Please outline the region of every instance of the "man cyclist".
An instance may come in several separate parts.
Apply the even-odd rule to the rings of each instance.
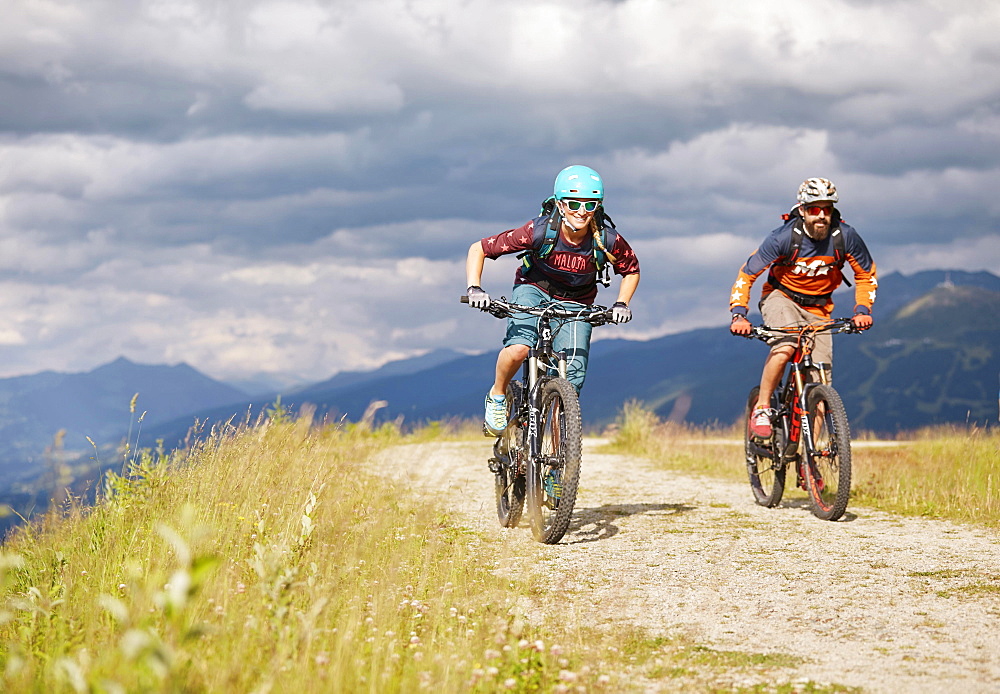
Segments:
[[[516,272],[511,302],[531,306],[555,303],[568,308],[594,304],[601,267],[610,267],[622,278],[613,311],[613,320],[620,324],[631,320],[629,303],[639,282],[639,265],[635,253],[606,217],[603,210],[604,186],[600,175],[588,166],[574,165],[561,170],[555,180],[553,197],[543,205],[543,214],[519,227],[483,239],[472,244],[467,255],[467,293],[470,307],[488,309],[491,297],[479,286],[486,257],[493,259],[512,253],[522,253],[525,261]],[[537,319],[531,316],[511,316],[508,322],[504,345],[498,356],[494,382],[486,397],[485,430],[486,435],[500,436],[507,424],[506,388],[537,341]],[[553,322],[554,334],[553,346],[556,351],[565,350],[567,357],[567,378],[579,392],[585,379],[592,326],[582,321],[557,322]]]
[[[808,178],[798,189],[797,204],[785,217],[785,224],[772,232],[741,268],[731,293],[732,334],[750,336],[751,325],[747,318],[751,287],[764,270],[770,268],[759,305],[764,324],[773,327],[787,327],[821,323],[830,318],[833,309],[832,292],[845,280],[842,269],[844,262],[850,263],[856,283],[853,324],[863,331],[872,326],[871,308],[875,299],[877,284],[876,266],[862,238],[854,228],[843,222],[837,208],[838,194],[833,182],[823,178]],[[752,434],[762,438],[769,438],[774,411],[770,406],[771,397],[795,348],[795,336],[780,336],[769,341],[771,348],[763,368],[758,399],[752,411],[748,425]],[[816,336],[813,352],[814,361],[824,370],[832,367],[832,335],[825,333]]]

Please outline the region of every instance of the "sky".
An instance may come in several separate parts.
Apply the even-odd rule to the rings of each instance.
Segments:
[[[465,257],[471,242],[531,220],[564,165],[589,164],[605,177],[607,210],[639,257],[642,273],[631,324],[601,328],[594,336],[642,338],[728,323],[728,296],[738,268],[791,206],[803,178],[823,175],[838,185],[843,217],[860,231],[883,274],[933,269],[1000,272],[1000,3],[977,0],[830,0],[821,4],[779,0],[736,3],[720,0],[240,0],[0,0],[0,362],[0,377],[44,371],[85,371],[123,356],[140,363],[186,363],[216,379],[287,384],[309,382],[442,348],[479,352],[499,347],[503,323],[458,303],[465,289]],[[510,256],[488,262],[482,285],[493,295],[509,295],[517,260]]]

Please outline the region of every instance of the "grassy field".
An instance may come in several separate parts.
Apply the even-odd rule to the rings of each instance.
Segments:
[[[499,533],[484,536],[471,532],[439,506],[385,482],[372,462],[379,451],[403,439],[392,425],[373,430],[355,425],[315,427],[307,417],[292,419],[279,410],[256,427],[214,433],[190,450],[167,455],[143,453],[130,458],[125,475],[109,475],[93,508],[70,503],[10,536],[0,552],[0,690],[7,692],[517,692],[636,691],[652,678],[676,690],[715,691],[738,676],[789,666],[775,655],[719,651],[678,638],[653,637],[630,627],[606,627],[597,632],[575,623],[560,610],[559,592],[529,575],[518,582],[495,572],[506,550]],[[408,441],[456,435],[454,426],[425,428]],[[532,604],[536,618],[527,620],[520,604]],[[808,691],[843,691],[810,685]],[[765,691],[793,691],[783,684]]]
[[[853,450],[853,476],[851,505],[862,505],[902,514],[1000,526],[1000,429],[950,426],[925,429],[900,435],[891,445],[872,445],[863,434]],[[742,449],[742,430],[735,427],[720,429],[687,427],[659,421],[654,414],[638,405],[628,404],[614,432],[608,450],[647,457],[661,467],[739,481],[747,480]],[[789,476],[786,498],[804,497],[804,493],[792,489],[795,481]]]

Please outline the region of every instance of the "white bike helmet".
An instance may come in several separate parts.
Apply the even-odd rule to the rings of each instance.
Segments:
[[[830,180],[823,178],[808,178],[800,186],[798,191],[797,200],[800,205],[806,205],[817,202],[822,201],[838,202],[838,195],[836,187]]]

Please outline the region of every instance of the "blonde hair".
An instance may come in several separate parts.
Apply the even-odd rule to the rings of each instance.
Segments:
[[[594,246],[604,253],[611,262],[615,262],[617,259],[604,245],[601,239],[601,230],[597,223],[595,215],[590,221],[590,229],[593,235],[593,240]]]

